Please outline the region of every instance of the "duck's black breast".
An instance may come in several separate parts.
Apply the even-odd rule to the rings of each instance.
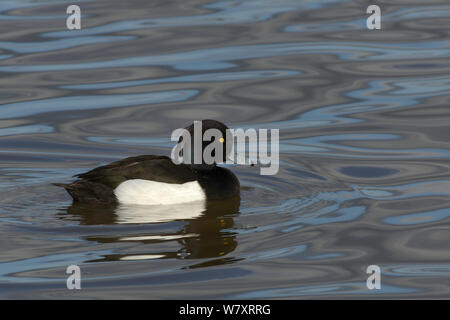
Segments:
[[[197,170],[198,181],[200,185],[205,192],[208,200],[220,200],[229,198],[239,196],[240,192],[240,186],[238,178],[229,170],[225,168],[216,166],[212,169],[208,170]]]

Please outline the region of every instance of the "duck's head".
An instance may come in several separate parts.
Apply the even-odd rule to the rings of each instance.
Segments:
[[[190,147],[185,144],[180,154],[183,158],[183,162],[190,165],[196,169],[203,169],[205,170],[213,168],[218,163],[225,162],[227,158],[230,154],[232,149],[233,136],[226,125],[216,120],[206,119],[207,120],[196,121],[187,127],[185,129],[185,133],[190,135]],[[178,143],[183,145],[185,135],[181,135],[179,139]]]

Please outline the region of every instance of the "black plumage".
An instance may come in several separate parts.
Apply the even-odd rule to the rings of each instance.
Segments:
[[[238,196],[240,191],[239,182],[238,178],[229,170],[215,165],[202,165],[174,164],[170,158],[166,156],[150,155],[143,155],[141,156],[131,157],[105,165],[75,176],[79,179],[69,184],[54,183],[54,185],[65,188],[72,197],[75,202],[115,204],[117,201],[114,191],[123,181],[134,179],[140,179],[166,183],[181,184],[193,181],[198,181],[200,185],[205,192],[207,200],[219,200]],[[209,127],[218,127],[224,134],[226,140],[225,130],[226,126],[214,120],[203,120],[203,132]],[[185,128],[190,130],[192,126]]]

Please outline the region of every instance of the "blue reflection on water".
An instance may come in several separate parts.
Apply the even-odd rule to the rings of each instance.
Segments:
[[[141,80],[114,82],[73,85],[63,86],[64,89],[79,89],[86,90],[107,89],[139,86],[144,85],[164,83],[184,83],[213,82],[228,81],[243,80],[262,79],[271,78],[275,79],[298,75],[302,72],[285,70],[257,70],[253,71],[228,72],[216,73],[211,73],[192,75],[182,76],[167,78],[161,78],[145,80]]]
[[[450,217],[450,208],[445,208],[443,209],[435,210],[416,213],[393,216],[383,219],[383,221],[389,224],[396,225],[409,225],[424,224],[439,221]]]
[[[0,72],[30,72],[76,70],[84,70],[100,68],[132,67],[141,66],[170,66],[175,69],[182,70],[213,70],[231,68],[237,65],[231,61],[282,56],[309,54],[321,54],[325,53],[337,56],[340,60],[355,61],[372,61],[418,59],[425,57],[430,58],[447,58],[450,54],[450,41],[429,41],[406,43],[332,42],[315,42],[311,43],[305,42],[233,46],[195,50],[161,55],[143,56],[138,56],[94,62],[30,65],[22,65],[0,66]]]
[[[289,287],[265,290],[258,290],[236,294],[231,297],[233,299],[258,299],[275,297],[278,298],[282,298],[300,296],[312,296],[335,295],[366,295],[389,294],[403,294],[420,292],[416,289],[408,288],[384,284],[382,284],[381,289],[373,290],[368,289],[365,282],[345,282],[343,283],[339,283],[309,286],[305,286]]]
[[[34,125],[16,126],[8,128],[0,128],[0,136],[9,136],[14,135],[29,134],[33,134],[37,133],[39,134],[46,133],[50,133],[54,131],[53,127],[46,125],[42,125],[36,124]]]
[[[405,264],[382,266],[382,274],[389,276],[416,277],[450,277],[450,264],[438,264],[431,263],[427,264]]]
[[[404,21],[418,19],[431,19],[450,17],[450,6],[441,6],[437,5],[435,6],[417,6],[409,8],[401,9],[388,13],[383,13],[382,17],[383,23]],[[286,26],[283,30],[286,32],[338,32],[356,30],[366,30],[367,28],[366,23],[368,15],[367,17],[348,21],[333,21],[333,23],[302,23],[302,24]]]
[[[167,102],[182,101],[187,100],[198,94],[198,90],[175,90],[173,91],[167,91],[147,93],[103,95],[79,96],[71,96],[56,98],[45,99],[7,104],[2,105],[0,112],[0,119],[10,119],[51,112],[90,110],[106,108],[113,108],[162,103]]]
[[[152,18],[114,22],[99,26],[83,29],[76,33],[68,31],[63,31],[49,32],[42,35],[46,37],[67,37],[93,35],[108,33],[157,28],[162,28],[191,26],[206,26],[253,23],[267,20],[280,13],[314,9],[320,8],[343,1],[341,0],[305,0],[301,1],[293,0],[279,0],[275,1],[253,0],[241,0],[239,1],[221,1],[201,6],[204,8],[213,10],[215,12],[192,16],[180,16],[160,18]]]
[[[73,4],[74,0],[53,0],[55,1],[47,0],[38,1],[34,0],[2,0],[0,3],[0,13],[3,13],[12,10],[29,8],[48,5],[53,5],[58,3],[63,4]],[[64,14],[56,15],[22,15],[0,14],[0,20],[60,20],[64,21],[68,16]],[[93,0],[77,0],[76,3],[81,3],[90,2]],[[82,17],[86,17],[86,15],[82,15]]]
[[[112,43],[114,42],[132,40],[137,37],[127,36],[97,36],[95,37],[83,37],[69,38],[51,41],[27,42],[8,42],[4,41],[0,42],[0,49],[3,49],[19,53],[30,53],[45,52],[54,51],[71,48],[88,45],[94,44],[105,43]]]
[[[97,251],[86,251],[78,253],[70,253],[49,255],[13,261],[0,263],[0,281],[16,283],[48,282],[54,281],[61,282],[61,279],[47,279],[43,277],[37,277],[17,276],[22,272],[28,272],[43,269],[61,267],[65,269],[70,265],[80,265],[87,260],[99,258],[105,254],[111,254],[112,250],[99,250]],[[65,278],[63,273],[61,278]]]

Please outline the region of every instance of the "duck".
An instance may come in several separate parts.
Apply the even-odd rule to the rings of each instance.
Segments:
[[[141,155],[127,158],[104,165],[74,176],[78,179],[68,184],[54,183],[55,186],[62,187],[66,190],[76,203],[119,205],[172,205],[193,202],[203,202],[236,198],[240,196],[240,186],[238,178],[231,170],[217,165],[217,161],[207,164],[202,159],[201,163],[192,164],[188,162],[176,163],[170,157],[162,155]],[[201,120],[202,136],[207,129],[218,129],[221,134],[220,141],[223,147],[223,162],[225,162],[230,153],[228,140],[233,139],[230,135],[227,126],[220,121],[209,119]],[[195,141],[194,123],[185,128]],[[210,143],[202,140],[202,150]],[[181,136],[179,142],[183,141]],[[188,157],[193,155],[183,155]]]

